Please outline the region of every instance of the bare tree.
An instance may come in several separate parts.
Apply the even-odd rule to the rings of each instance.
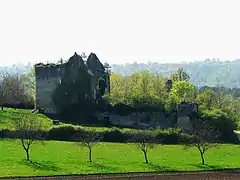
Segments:
[[[14,104],[22,102],[24,102],[27,98],[28,100],[27,95],[24,89],[24,87],[23,78],[21,77],[9,75],[8,73],[3,73],[1,74],[0,75],[0,99],[2,108],[3,110],[3,106],[6,102],[6,104]]]
[[[43,132],[45,128],[44,127],[42,123],[42,121],[33,119],[26,117],[17,117],[15,116],[13,120],[13,129],[14,127],[16,131],[19,132],[19,138],[22,146],[26,153],[26,160],[29,161],[30,161],[30,156],[29,151],[32,144],[35,143],[39,142],[42,144],[44,144],[44,140],[42,132]]]
[[[17,104],[21,102],[25,102],[24,101],[26,98],[26,94],[24,90],[24,86],[23,79],[21,77],[17,76],[10,76],[8,79],[8,85],[9,101],[13,104]]]
[[[6,85],[8,85],[6,80],[10,75],[7,73],[0,73],[0,99],[1,107],[2,111],[4,109],[4,105],[7,101],[8,90],[8,86]]]
[[[187,149],[193,147],[197,147],[195,148],[199,151],[201,158],[202,165],[206,164],[205,163],[205,158],[204,156],[206,151],[209,150],[209,149],[217,146],[217,143],[216,143],[220,134],[219,133],[216,129],[211,126],[206,122],[202,120],[198,119],[192,119],[193,128],[192,131],[193,139],[189,142],[185,142],[184,147],[185,148]]]
[[[99,132],[96,132],[98,131],[94,128],[91,128],[91,130],[83,134],[77,133],[73,136],[73,139],[78,142],[76,143],[81,146],[79,147],[84,147],[88,148],[89,152],[89,162],[92,162],[92,151],[94,146],[101,141],[102,137]]]
[[[137,134],[131,139],[128,141],[131,142],[136,143],[138,149],[142,151],[144,156],[145,162],[147,164],[149,163],[148,156],[149,149],[153,149],[155,147],[156,143],[156,141],[152,136],[149,131],[145,130],[142,130],[142,132]]]

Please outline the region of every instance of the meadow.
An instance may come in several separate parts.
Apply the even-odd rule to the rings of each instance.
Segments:
[[[142,152],[137,148],[136,144],[124,143],[108,143],[102,142],[96,145],[93,149],[93,163],[88,162],[88,149],[80,147],[77,143],[60,141],[45,141],[45,145],[37,144],[33,144],[30,150],[30,156],[31,162],[26,161],[25,152],[21,145],[19,140],[1,139],[0,142],[0,177],[19,176],[45,176],[49,175],[78,174],[114,173],[133,172],[148,172],[171,171],[213,170],[228,168],[240,168],[240,150],[238,145],[222,144],[206,152],[205,157],[206,164],[201,166],[201,159],[198,151],[194,148],[192,148],[185,150],[182,145],[159,145],[155,148],[150,150],[148,156],[150,164],[145,164]],[[41,114],[35,114],[28,110],[5,108],[5,110],[0,112],[0,129],[11,129],[11,123],[13,115],[16,115],[20,117],[26,116],[38,120],[42,120],[46,128],[50,129],[56,126],[52,124],[52,120]],[[90,129],[92,127],[73,126],[76,128],[82,128],[86,130]],[[98,127],[98,131],[110,129],[106,127]],[[121,131],[131,131],[131,129],[121,129]],[[60,123],[62,124],[59,126],[64,126],[69,124]]]
[[[210,149],[206,154],[206,165],[201,165],[200,157],[198,151],[193,148],[186,150],[180,145],[160,145],[149,151],[149,158],[150,164],[145,164],[143,155],[141,151],[137,149],[135,144],[107,143],[99,143],[93,149],[93,163],[88,162],[88,150],[85,148],[81,148],[77,143],[69,142],[47,141],[45,145],[33,144],[30,150],[30,158],[33,162],[27,162],[25,159],[25,152],[21,146],[19,140],[5,140],[0,140],[0,176],[4,177],[9,176],[43,176],[50,175],[73,174],[111,173],[128,172],[139,172],[162,171],[175,171],[198,170],[207,170],[229,168],[240,168],[240,150],[238,145],[230,145],[224,144],[214,149]]]

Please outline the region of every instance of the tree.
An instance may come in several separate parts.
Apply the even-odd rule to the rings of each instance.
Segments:
[[[23,78],[19,76],[5,75],[2,81],[5,90],[4,94],[5,98],[7,104],[11,104],[13,105],[18,104],[25,101],[27,98],[26,94],[24,89]]]
[[[73,136],[73,140],[77,141],[77,144],[81,146],[79,147],[84,147],[88,148],[89,152],[89,162],[92,162],[92,151],[94,146],[101,141],[102,137],[98,131],[94,128],[91,129],[91,130],[87,132],[83,135],[79,134],[81,133],[77,133]]]
[[[187,72],[184,71],[183,68],[179,68],[177,71],[172,73],[171,77],[173,81],[189,81],[190,77],[187,73]]]
[[[35,101],[35,72],[33,68],[31,71],[31,72],[28,73],[23,75],[22,78],[22,79],[24,86],[24,90],[27,95],[28,99],[29,97],[30,102],[31,100]]]
[[[156,141],[147,130],[143,130],[143,132],[135,135],[132,139],[129,140],[129,142],[134,142],[134,143],[136,142],[137,147],[141,152],[142,150],[144,157],[146,165],[147,164],[149,163],[148,156],[149,149],[151,149],[155,147],[156,143]]]
[[[43,145],[43,134],[42,134],[45,128],[44,127],[41,120],[38,120],[27,117],[22,117],[18,115],[14,115],[13,122],[13,128],[17,131],[19,132],[19,138],[22,146],[26,153],[26,160],[29,161],[30,161],[30,156],[29,151],[32,144],[36,142],[41,142]]]
[[[179,103],[185,101],[193,101],[195,97],[195,89],[194,85],[193,85],[186,81],[178,81],[174,82],[172,87],[171,92],[170,94],[174,96],[176,98],[176,102]]]
[[[196,102],[200,105],[201,105],[208,110],[210,110],[215,104],[216,94],[213,90],[207,89],[205,90],[199,94],[198,94],[196,98]]]
[[[0,76],[0,96],[1,108],[3,111],[4,107],[4,103],[5,105],[7,98],[7,96],[8,92],[7,94],[8,88],[7,90],[8,86],[7,88],[6,78],[10,75],[6,73],[1,73]]]
[[[216,142],[217,142],[219,135],[219,133],[211,126],[206,122],[199,119],[199,117],[195,115],[190,116],[190,118],[193,125],[192,133],[193,137],[192,141],[188,142],[185,142],[185,143],[184,147],[187,149],[191,147],[197,147],[195,148],[199,151],[201,158],[202,165],[206,164],[205,163],[205,158],[204,156],[206,151],[209,150],[209,149],[217,146]]]

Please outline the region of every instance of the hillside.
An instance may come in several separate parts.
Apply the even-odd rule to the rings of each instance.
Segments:
[[[231,88],[240,88],[240,78],[237,76],[240,71],[240,60],[230,61],[206,60],[207,61],[202,61],[187,63],[167,63],[163,64],[157,63],[149,63],[145,64],[141,63],[123,64],[111,64],[112,72],[118,73],[123,75],[127,75],[137,71],[144,70],[148,70],[154,72],[162,73],[164,75],[168,75],[175,71],[179,68],[182,68],[190,75],[192,83],[199,86],[223,86]],[[19,75],[30,71],[33,66],[29,63],[28,65],[18,64],[13,65],[9,67],[0,67],[0,72],[7,71],[13,74]]]

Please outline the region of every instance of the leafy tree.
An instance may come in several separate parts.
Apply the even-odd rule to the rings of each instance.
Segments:
[[[193,85],[186,81],[177,81],[173,83],[173,86],[170,93],[172,95],[176,98],[176,102],[181,103],[179,102],[188,101],[193,101],[195,97],[195,87]]]
[[[205,108],[209,110],[213,108],[215,103],[216,95],[216,94],[213,90],[207,89],[205,90],[199,94],[198,94],[196,98],[196,102],[200,105],[201,105]]]
[[[235,119],[230,117],[229,114],[228,114],[221,109],[215,108],[211,110],[206,110],[202,112],[202,116],[210,125],[214,127],[220,132],[221,132],[221,137],[220,135],[221,140],[227,142],[232,142],[230,143],[236,142],[236,138],[233,132],[237,127],[237,123]]]

